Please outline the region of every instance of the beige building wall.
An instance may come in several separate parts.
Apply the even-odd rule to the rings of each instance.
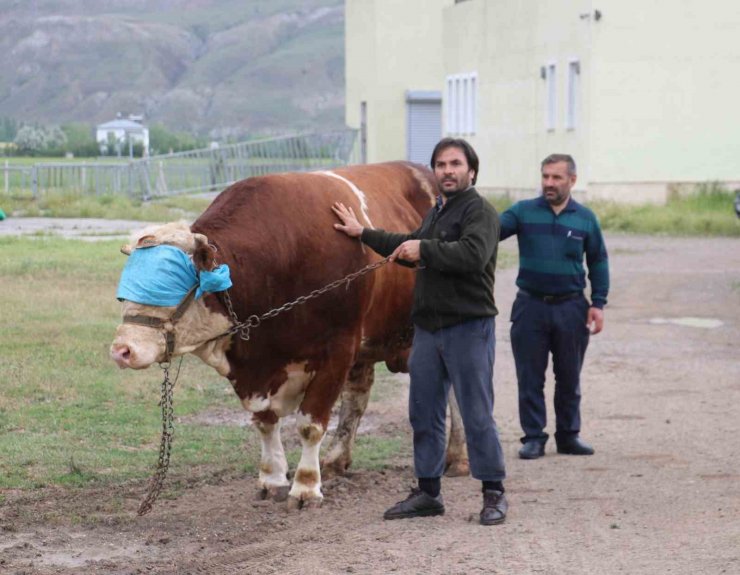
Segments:
[[[535,3],[512,0],[469,0],[445,9],[443,33],[445,40],[445,75],[473,70],[477,72],[479,84],[479,106],[478,129],[474,135],[460,134],[470,140],[481,157],[480,189],[505,192],[518,196],[520,192],[530,195],[539,184],[539,163],[546,155],[556,152],[572,154],[585,172],[588,164],[586,156],[588,137],[588,84],[582,80],[587,76],[590,26],[588,21],[579,17],[590,9],[590,0],[548,0]],[[576,129],[565,129],[566,96],[566,74],[570,60],[578,61],[581,68]],[[542,67],[554,64],[556,77],[555,128],[549,131],[546,126],[546,82],[540,75]],[[580,182],[587,182],[587,174],[581,173]]]
[[[442,9],[455,0],[347,0],[345,4],[346,32],[346,120],[349,127],[360,128],[360,102],[367,101],[367,122],[368,162],[406,159],[406,91],[411,90],[442,90]]]
[[[602,3],[604,18],[593,26],[592,60],[592,91],[591,188],[594,195],[606,195],[632,201],[643,199],[663,200],[670,184],[712,181],[735,182],[740,181],[740,108],[737,95],[740,88],[740,5],[734,0],[683,0],[679,2],[668,0],[612,0]]]
[[[405,90],[442,90],[446,108],[445,79],[450,75],[475,73],[478,85],[477,124],[474,133],[459,133],[473,144],[481,157],[480,189],[531,196],[539,185],[539,161],[551,152],[572,153],[580,169],[576,194],[590,198],[610,198],[625,201],[664,201],[671,191],[690,189],[692,184],[716,180],[735,187],[740,181],[740,106],[736,102],[740,84],[740,10],[736,0],[598,0],[464,0],[408,0],[347,0],[347,123],[359,127],[359,101],[368,100],[369,161],[404,158],[406,141]],[[579,67],[575,127],[567,128],[568,67],[575,60]],[[546,128],[547,82],[540,72],[554,63],[556,74],[555,122],[552,130]]]

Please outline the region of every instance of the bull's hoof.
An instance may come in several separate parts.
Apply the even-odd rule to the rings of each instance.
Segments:
[[[307,499],[300,499],[293,496],[289,496],[287,500],[287,506],[288,510],[292,511],[313,509],[317,509],[321,507],[323,500],[324,499],[316,497]]]
[[[266,500],[270,499],[279,502],[285,501],[288,497],[290,486],[286,485],[287,486],[279,486],[263,487],[258,491],[256,499],[259,500]]]
[[[458,461],[449,463],[445,471],[444,475],[447,477],[464,477],[470,475],[470,470],[469,463],[466,459],[465,461]]]
[[[285,485],[287,486],[282,486],[271,488],[271,495],[273,500],[277,502],[282,502],[289,498],[288,497],[290,489],[290,485]]]
[[[350,466],[351,461],[348,461],[339,459],[331,461],[323,460],[321,467],[321,477],[326,480],[344,475]]]

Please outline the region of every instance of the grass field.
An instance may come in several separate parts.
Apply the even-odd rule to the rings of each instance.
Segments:
[[[31,488],[44,486],[113,483],[149,477],[156,463],[161,423],[158,404],[162,374],[156,367],[144,371],[120,370],[108,359],[108,347],[120,318],[115,293],[118,277],[125,260],[118,252],[120,242],[93,243],[49,238],[21,239],[0,237],[0,375],[0,488]],[[175,392],[175,414],[180,420],[176,425],[170,478],[192,477],[253,472],[259,461],[259,443],[256,431],[232,425],[203,425],[189,420],[188,416],[214,408],[241,413],[242,409],[229,383],[194,358],[186,356]],[[360,468],[382,466],[388,453],[396,453],[405,446],[399,437],[359,438],[354,463]],[[297,442],[285,433],[289,462],[297,463]],[[392,384],[375,387],[374,393],[394,393]]]
[[[676,196],[669,199],[665,205],[646,204],[642,205],[634,205],[603,201],[586,203],[599,217],[603,230],[645,234],[659,234],[683,236],[729,236],[740,237],[740,221],[735,214],[733,206],[734,194],[714,182],[697,186],[695,193],[685,196]],[[509,207],[512,202],[501,198],[488,198],[500,212]]]
[[[211,200],[194,196],[171,196],[146,202],[123,195],[90,196],[77,194],[54,194],[35,199],[30,197],[22,198],[0,198],[0,207],[8,214],[20,214],[24,217],[73,217],[115,219],[124,219],[159,222],[170,221],[182,219],[193,220],[208,207]]]

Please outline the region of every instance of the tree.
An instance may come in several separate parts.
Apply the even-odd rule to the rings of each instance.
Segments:
[[[13,142],[19,128],[18,122],[14,119],[9,117],[2,117],[0,120],[0,141],[7,142]]]
[[[66,151],[70,152],[77,157],[94,157],[99,155],[100,151],[100,147],[94,137],[93,128],[87,124],[79,123],[69,123],[61,125],[61,129],[67,138]]]
[[[206,145],[205,141],[201,140],[190,134],[182,132],[172,132],[168,130],[161,124],[154,124],[149,129],[149,137],[151,154],[165,154],[171,152],[185,151],[205,147]]]
[[[59,155],[67,142],[67,138],[63,131],[57,126],[49,127],[50,128],[35,126],[23,126],[18,131],[15,137],[14,141],[20,154],[35,155],[45,152],[51,155]]]

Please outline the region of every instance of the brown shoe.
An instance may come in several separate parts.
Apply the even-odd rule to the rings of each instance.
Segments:
[[[484,503],[483,508],[480,513],[480,525],[495,525],[504,523],[508,509],[508,503],[503,492],[496,490],[486,490],[483,495]]]

